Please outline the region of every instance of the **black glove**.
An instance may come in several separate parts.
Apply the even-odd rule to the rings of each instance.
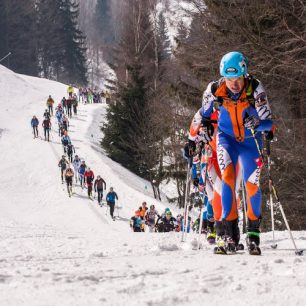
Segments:
[[[199,183],[199,178],[194,178],[193,181],[193,185],[196,187],[198,187]]]
[[[194,154],[196,147],[195,141],[191,140],[189,140],[188,143],[185,144],[184,149],[184,153],[187,158],[190,158]]]
[[[199,134],[201,138],[201,139],[205,144],[209,143],[212,139],[214,132],[214,128],[211,122],[210,118],[204,117],[202,119],[202,127],[204,127],[200,129]]]
[[[256,129],[259,125],[260,121],[258,117],[250,116],[246,117],[245,116],[244,122],[244,124],[243,122],[245,128],[250,129]]]
[[[274,136],[274,135],[273,131],[265,131],[264,135],[265,135],[266,140],[271,141],[273,140]]]

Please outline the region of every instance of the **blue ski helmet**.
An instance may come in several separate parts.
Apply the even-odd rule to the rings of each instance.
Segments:
[[[247,59],[242,53],[238,52],[229,52],[222,57],[220,64],[220,73],[223,77],[230,78],[234,78],[242,76],[246,76],[248,71],[248,63]]]

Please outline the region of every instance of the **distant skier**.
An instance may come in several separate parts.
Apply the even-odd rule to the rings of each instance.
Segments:
[[[44,118],[46,119],[50,119],[51,116],[49,111],[47,110],[49,109],[45,109],[45,111],[43,115]]]
[[[70,143],[68,143],[67,148],[66,147],[69,162],[72,163],[73,159],[73,153],[75,153],[75,149],[73,145]]]
[[[68,131],[69,124],[69,120],[67,116],[63,114],[62,119],[62,124],[65,130]]]
[[[106,183],[100,175],[98,175],[96,181],[95,179],[94,186],[95,192],[99,193],[98,194],[98,201],[99,205],[101,204],[103,196],[103,190],[106,190]]]
[[[67,153],[67,148],[68,144],[72,143],[71,142],[70,138],[67,133],[66,131],[65,134],[62,138],[61,140],[63,147],[64,153]]]
[[[88,198],[92,199],[92,190],[94,178],[94,174],[92,170],[88,167],[84,174],[85,181],[87,186],[88,194]]]
[[[79,168],[81,164],[81,161],[79,157],[77,156],[79,155],[75,155],[73,162],[72,162],[74,170],[75,176],[75,178],[76,184],[79,178]]]
[[[73,110],[74,115],[78,115],[77,114],[78,100],[75,94],[74,97],[74,98],[72,102]]]
[[[54,101],[52,97],[51,96],[50,94],[49,97],[46,104],[47,104],[49,112],[53,117],[53,107]]]
[[[42,126],[44,129],[44,133],[45,141],[47,140],[49,143],[50,131],[51,127],[51,123],[50,119],[46,118],[43,121]]]
[[[36,116],[33,116],[33,117],[31,121],[31,125],[33,129],[34,138],[38,137],[38,129],[39,121]]]
[[[74,172],[70,166],[69,164],[67,168],[65,171],[65,180],[67,185],[67,189],[69,196],[70,198],[72,194],[72,186],[74,174]]]
[[[73,84],[69,84],[68,89],[67,87],[67,92],[70,98],[71,97],[72,97],[73,92],[74,94],[74,89],[72,85]]]
[[[72,105],[73,99],[74,98],[70,97],[66,100],[67,108],[67,114],[70,119],[72,116]]]
[[[150,232],[154,232],[155,230],[155,225],[156,215],[158,218],[160,217],[154,205],[151,205],[149,210],[147,211],[145,216],[146,224],[148,225],[149,231]]]
[[[61,169],[61,175],[62,185],[64,182],[64,171],[66,170],[67,166],[69,163],[66,159],[65,155],[64,154],[58,164],[58,167],[62,168]]]
[[[66,99],[64,96],[61,101],[61,102],[63,109],[64,113],[68,114],[67,113],[67,104]]]
[[[176,228],[177,224],[177,220],[173,217],[172,218],[172,214],[170,210],[166,211],[165,215],[160,218],[159,219],[156,224],[156,229],[157,227],[158,232],[167,232],[174,231]]]
[[[110,187],[110,189],[107,195],[106,196],[107,205],[110,207],[110,214],[113,220],[115,220],[113,213],[114,213],[115,205],[115,201],[117,200],[118,202],[118,196],[116,192],[115,193],[113,187]]]
[[[79,175],[80,185],[82,188],[83,190],[85,182],[85,178],[84,175],[87,167],[84,160],[83,160],[80,165],[78,171]]]
[[[144,222],[140,216],[140,211],[138,210],[135,211],[135,216],[132,217],[130,221],[130,226],[133,230],[135,232],[141,232],[141,227],[143,223]]]

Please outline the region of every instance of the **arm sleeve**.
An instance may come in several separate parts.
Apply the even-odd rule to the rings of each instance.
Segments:
[[[265,90],[261,82],[259,82],[259,84],[254,92],[255,106],[256,111],[260,120],[260,124],[258,128],[255,129],[258,131],[264,131],[271,130],[272,126],[272,113],[267,97]]]
[[[216,101],[216,97],[212,94],[212,85],[216,82],[212,82],[210,83],[209,83],[206,89],[203,94],[202,103],[201,115],[204,117],[206,117],[210,118],[211,115],[213,110],[214,102]]]
[[[197,136],[197,134],[201,126],[202,119],[201,110],[200,108],[194,116],[191,123],[189,131],[189,140],[195,140]]]

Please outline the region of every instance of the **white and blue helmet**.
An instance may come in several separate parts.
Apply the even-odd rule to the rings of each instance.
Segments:
[[[223,77],[230,78],[234,78],[242,76],[246,76],[248,72],[248,61],[247,59],[242,53],[238,52],[229,52],[222,57],[220,64],[220,73]]]

